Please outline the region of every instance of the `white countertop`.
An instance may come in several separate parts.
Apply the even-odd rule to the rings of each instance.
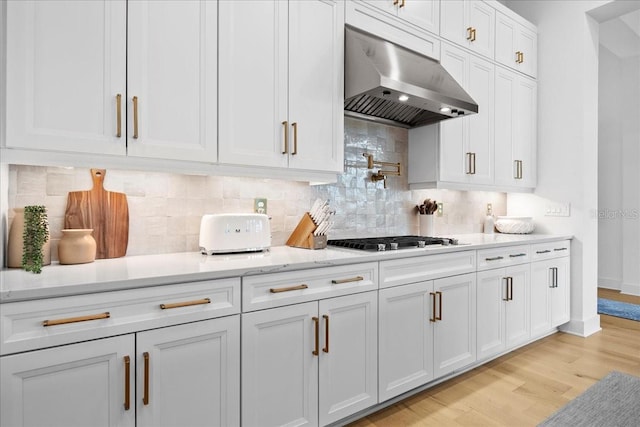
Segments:
[[[340,265],[419,256],[500,246],[547,242],[573,238],[569,235],[545,235],[541,234],[511,235],[497,234],[469,234],[450,236],[458,239],[461,244],[456,246],[443,246],[437,245],[420,248],[381,252],[372,252],[328,247],[322,250],[307,250],[283,246],[273,247],[268,252],[209,256],[191,252],[125,257],[105,260],[97,260],[93,263],[73,265],[61,265],[56,263],[43,267],[42,274],[33,274],[20,269],[7,269],[0,271],[0,303],[100,292],[214,279],[311,268],[333,265]]]

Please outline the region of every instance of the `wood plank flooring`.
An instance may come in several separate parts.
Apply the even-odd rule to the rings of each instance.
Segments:
[[[613,370],[624,372],[640,377],[640,322],[601,315],[602,331],[586,338],[560,333],[552,335],[513,352],[353,423],[350,427],[443,426],[535,426]],[[640,297],[633,297],[621,296],[628,302],[640,303]],[[608,295],[605,289],[606,298],[614,299],[616,295]]]

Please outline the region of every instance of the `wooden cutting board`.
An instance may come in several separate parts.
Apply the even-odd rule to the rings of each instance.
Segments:
[[[127,199],[124,193],[106,191],[103,186],[106,170],[102,169],[91,169],[93,188],[88,191],[77,191],[69,192],[64,224],[65,229],[93,228],[93,236],[96,241],[97,248],[96,253],[96,259],[115,258],[124,256],[127,250],[129,230],[129,217]]]

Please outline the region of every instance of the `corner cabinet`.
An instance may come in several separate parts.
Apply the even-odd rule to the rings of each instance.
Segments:
[[[217,107],[217,3],[204,0],[191,2],[173,1],[153,2],[149,1],[100,0],[76,2],[12,1],[7,3],[7,148],[15,148],[93,154],[101,154],[208,162],[216,162]]]
[[[344,2],[328,0],[295,1],[220,1],[219,57],[219,163],[225,165],[273,167],[325,172],[343,172],[343,66],[344,36]]]

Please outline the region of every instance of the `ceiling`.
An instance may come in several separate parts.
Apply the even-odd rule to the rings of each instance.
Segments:
[[[600,32],[599,36],[600,44],[617,56],[622,59],[640,56],[640,9],[602,23],[600,25]]]

